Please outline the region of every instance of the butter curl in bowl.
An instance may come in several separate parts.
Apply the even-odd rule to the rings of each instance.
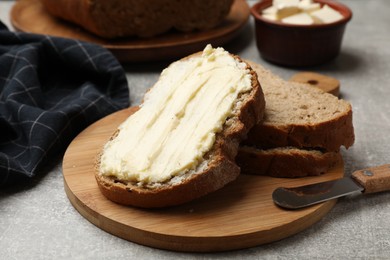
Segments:
[[[276,64],[293,67],[302,67],[318,65],[329,61],[333,59],[339,54],[346,25],[352,19],[352,11],[346,6],[338,2],[327,0],[262,0],[251,7],[251,13],[255,20],[257,48],[264,59]]]

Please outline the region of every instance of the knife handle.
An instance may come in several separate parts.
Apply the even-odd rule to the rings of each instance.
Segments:
[[[364,187],[364,193],[374,193],[384,191],[390,191],[390,164],[386,164],[381,166],[373,167],[360,170],[353,172],[352,177],[355,180],[362,186]]]

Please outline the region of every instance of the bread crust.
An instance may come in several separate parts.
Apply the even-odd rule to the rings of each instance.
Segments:
[[[49,13],[55,16],[74,23],[78,24],[92,32],[97,34],[99,30],[94,22],[91,11],[91,0],[41,0],[41,2],[46,9]]]
[[[306,150],[288,147],[265,150],[262,150],[251,147],[240,147],[236,160],[237,164],[241,167],[242,173],[254,175],[264,175],[273,177],[294,178],[298,177],[315,176],[320,175],[327,172],[341,161],[341,156],[339,152],[323,152],[315,150]]]
[[[252,76],[252,89],[250,92],[241,94],[239,98],[242,102],[236,102],[236,108],[234,116],[228,120],[231,124],[225,124],[222,131],[216,134],[216,140],[211,150],[204,156],[204,160],[207,161],[207,166],[196,173],[186,173],[184,178],[180,183],[168,182],[153,188],[141,187],[129,182],[118,181],[111,177],[106,177],[99,174],[99,156],[97,162],[95,176],[100,190],[104,196],[113,201],[120,204],[146,208],[153,208],[171,206],[181,204],[205,195],[221,188],[238,177],[240,170],[236,164],[235,159],[240,141],[245,138],[250,128],[261,120],[264,114],[265,104],[264,96],[256,74],[248,64],[247,68],[250,72]],[[242,62],[238,56],[233,57]]]
[[[182,1],[168,0],[109,0],[41,0],[49,13],[55,16],[79,25],[85,29],[101,37],[110,39],[112,38],[134,36],[148,37],[157,35],[165,32],[173,28],[186,32],[196,30],[205,30],[213,27],[220,23],[229,13],[233,0],[220,0],[216,1],[200,0],[195,1],[187,0]]]
[[[321,121],[314,123],[306,123],[274,122],[269,115],[270,111],[271,100],[267,98],[267,91],[283,85],[288,85],[292,91],[296,88],[302,88],[306,91],[312,92],[313,96],[321,101],[321,95],[331,95],[320,90],[313,88],[306,84],[294,82],[287,82],[278,77],[254,62],[247,61],[257,73],[265,94],[267,105],[263,122],[254,126],[248,134],[248,138],[244,142],[245,145],[266,149],[278,147],[284,147],[291,146],[299,148],[319,148],[328,151],[338,151],[342,145],[347,148],[353,145],[355,139],[352,116],[352,107],[348,102],[341,100],[336,101],[343,105],[343,110],[329,118],[325,118]],[[289,102],[288,97],[284,102]]]
[[[288,124],[284,125],[277,125],[270,122],[255,125],[248,134],[248,138],[245,140],[245,144],[250,144],[265,149],[290,146],[301,148],[319,148],[324,149],[327,151],[338,151],[341,145],[348,148],[354,144],[354,130],[352,120],[352,107],[348,110],[341,114],[336,118],[313,125],[308,124],[306,125]]]

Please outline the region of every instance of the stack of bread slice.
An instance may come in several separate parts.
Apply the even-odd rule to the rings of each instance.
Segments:
[[[236,160],[243,173],[281,177],[300,177],[318,175],[324,173],[336,165],[341,159],[339,150],[341,146],[348,148],[354,143],[354,132],[352,118],[352,108],[350,103],[309,85],[301,83],[286,81],[267,70],[257,63],[247,61],[257,74],[265,96],[266,106],[264,120],[252,128],[247,138],[241,145]]]
[[[281,177],[295,177],[320,174],[332,167],[340,160],[339,150],[341,146],[350,147],[354,141],[354,134],[352,122],[352,109],[349,103],[322,91],[301,83],[286,82],[257,64],[244,61],[220,48],[214,49],[209,45],[200,53],[194,54],[173,63],[161,73],[159,80],[145,95],[143,103],[138,111],[131,115],[119,126],[105,145],[97,158],[95,177],[102,194],[116,203],[147,208],[172,206],[187,202],[215,191],[233,181],[242,173],[258,174]]]

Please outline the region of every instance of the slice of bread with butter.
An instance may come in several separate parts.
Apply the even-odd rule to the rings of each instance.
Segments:
[[[139,110],[122,123],[112,137],[105,145],[98,159],[95,176],[100,190],[109,199],[120,204],[147,208],[173,206],[187,202],[219,189],[235,179],[241,171],[234,161],[240,141],[244,139],[250,128],[262,119],[265,106],[264,96],[256,75],[249,65],[237,57],[220,48],[213,49],[209,44],[203,52],[192,55],[173,63],[161,73],[159,80],[144,97],[144,101]]]

